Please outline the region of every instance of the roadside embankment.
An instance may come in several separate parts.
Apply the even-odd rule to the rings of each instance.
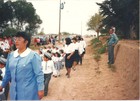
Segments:
[[[139,42],[137,41],[124,40],[120,41],[116,46],[115,49],[115,67],[117,67],[117,71],[119,74],[120,82],[122,86],[121,86],[123,89],[124,94],[126,94],[123,96],[127,96],[130,99],[139,99],[139,53],[140,49],[139,46]],[[124,82],[121,82],[122,81]]]

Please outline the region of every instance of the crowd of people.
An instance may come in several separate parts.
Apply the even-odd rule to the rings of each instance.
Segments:
[[[50,36],[46,37],[48,36],[40,37],[33,37],[33,42],[36,48],[36,46],[46,45],[51,43],[51,44],[55,45],[57,39],[57,35],[55,36],[48,35]]]
[[[71,67],[75,72],[76,68],[77,63],[78,64],[82,65],[82,59],[85,53],[86,43],[83,39],[82,37],[78,36],[77,37],[73,37],[71,40],[71,38],[67,38],[65,39],[65,43],[64,47],[60,47],[52,45],[53,46],[47,46],[49,47],[44,46],[44,47],[39,49],[38,52],[38,53],[42,59],[42,68],[44,75],[44,81],[45,85],[44,94],[46,97],[48,93],[48,88],[49,82],[51,79],[51,75],[53,75],[53,77],[58,78],[56,77],[60,77],[61,73],[60,71],[65,67],[66,67],[66,77],[69,78],[70,78]]]
[[[6,59],[7,57],[7,56],[11,49],[12,51],[14,44],[14,37],[5,37],[7,36],[4,37],[0,36],[0,56],[3,55]]]
[[[1,99],[6,100],[8,96],[8,91],[10,96],[10,100],[38,100],[42,98],[43,96],[47,96],[48,92],[48,86],[52,76],[56,78],[61,76],[60,70],[65,67],[66,67],[66,77],[70,79],[70,74],[72,66],[74,71],[75,69],[76,71],[76,66],[78,63],[82,64],[82,58],[85,52],[86,42],[81,40],[83,39],[81,37],[67,38],[65,39],[66,43],[63,47],[56,47],[53,43],[52,47],[48,46],[48,47],[44,46],[43,48],[40,48],[38,52],[34,51],[29,48],[29,46],[31,42],[31,37],[25,32],[18,32],[14,38],[14,44],[16,49],[12,51],[7,52],[7,56],[1,56],[0,59],[0,71],[1,77],[0,81],[1,81],[0,91],[3,92],[0,96]],[[4,49],[10,50],[10,44],[9,47]],[[0,42],[4,44],[4,41]],[[9,91],[9,87],[10,85],[10,89]]]
[[[56,78],[61,76],[61,69],[66,68],[66,77],[69,78],[71,77],[71,69],[76,70],[76,65],[80,64],[81,65],[82,65],[82,61],[85,53],[86,53],[86,43],[82,37],[80,36],[73,37],[72,39],[68,37],[66,38],[65,39],[65,43],[63,47],[60,47],[53,44],[52,46],[45,46],[39,49],[38,52],[34,51],[29,48],[31,40],[31,37],[25,32],[18,32],[16,35],[14,40],[15,50],[10,52],[10,54],[8,50],[10,50],[10,45],[7,45],[8,41],[7,42],[5,38],[3,41],[1,37],[0,40],[0,48],[3,50],[1,51],[6,53],[6,56],[1,56],[0,59],[0,100],[6,100],[8,97],[8,91],[10,96],[10,100],[38,100],[48,95],[48,91],[49,83],[51,79],[52,76]],[[110,34],[110,38],[108,42],[108,45],[109,49],[108,50],[109,54],[108,61],[109,59],[108,64],[113,64],[114,62],[114,46],[117,44],[118,40],[117,36],[116,36],[114,27],[112,28],[111,28],[109,32]],[[10,89],[9,91],[9,87],[10,85]]]

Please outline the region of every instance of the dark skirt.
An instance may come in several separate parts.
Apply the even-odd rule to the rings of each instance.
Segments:
[[[65,67],[67,68],[71,68],[73,64],[73,57],[72,55],[70,59],[67,59],[67,57],[71,54],[66,54],[65,57]]]
[[[73,57],[73,60],[77,62],[78,64],[79,60],[79,56],[80,58],[78,51],[79,50],[75,50]]]

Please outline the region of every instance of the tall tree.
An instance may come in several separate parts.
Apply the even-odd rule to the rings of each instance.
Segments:
[[[8,21],[9,22],[11,18],[12,20],[13,15],[12,17],[12,9],[10,5],[10,1],[9,1],[5,3],[4,4],[4,0],[0,0],[0,28],[1,34],[8,25]]]
[[[26,1],[27,0],[18,0],[13,2],[10,0],[9,0],[5,2],[3,1],[5,0],[0,0],[0,27],[1,33],[9,32],[7,33],[11,34],[9,30],[10,29],[14,29],[18,31],[23,30],[25,30],[31,33],[36,32],[34,31],[38,29],[36,28],[39,28],[39,26],[42,22],[42,21],[39,16],[39,15],[36,14],[36,10],[35,9],[31,3]],[[7,30],[9,31],[6,31]]]
[[[38,25],[42,23],[42,21],[38,15],[36,15],[27,20],[28,24],[26,27],[26,31],[28,31],[30,33],[36,33],[38,28],[41,27]]]
[[[19,0],[21,1],[17,1],[13,3],[13,5],[15,17],[17,27],[17,29],[22,30],[23,30],[25,25],[27,22],[27,20],[34,16],[35,12],[35,10],[32,5],[31,3],[27,3],[26,1]]]
[[[101,16],[101,15],[96,13],[94,16],[92,16],[87,24],[89,28],[86,30],[93,30],[97,32],[97,37],[99,37],[99,33],[103,26],[101,25],[103,25],[102,22],[103,16]]]
[[[108,27],[114,26],[118,29],[119,33],[121,33],[124,37],[125,38],[130,38],[133,36],[130,34],[133,30],[134,34],[133,32],[134,35],[132,35],[138,38],[139,36],[138,32],[139,28],[138,30],[139,23],[138,25],[139,17],[139,0],[106,0],[102,3],[97,3],[100,7],[100,11],[102,12],[100,12],[105,18],[103,20],[103,24],[107,26]]]

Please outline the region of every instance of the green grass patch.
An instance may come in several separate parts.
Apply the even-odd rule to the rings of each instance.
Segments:
[[[98,53],[101,54],[105,53],[106,51],[106,47],[108,46],[104,45],[102,46],[98,49]]]
[[[95,44],[102,42],[97,38],[95,38],[91,40],[91,43],[92,45]]]
[[[91,44],[93,45],[94,55],[94,59],[98,62],[99,61],[101,57],[100,54],[102,54],[106,52],[106,49],[107,45],[105,44],[104,46],[102,43],[98,38],[95,38],[91,40]]]

